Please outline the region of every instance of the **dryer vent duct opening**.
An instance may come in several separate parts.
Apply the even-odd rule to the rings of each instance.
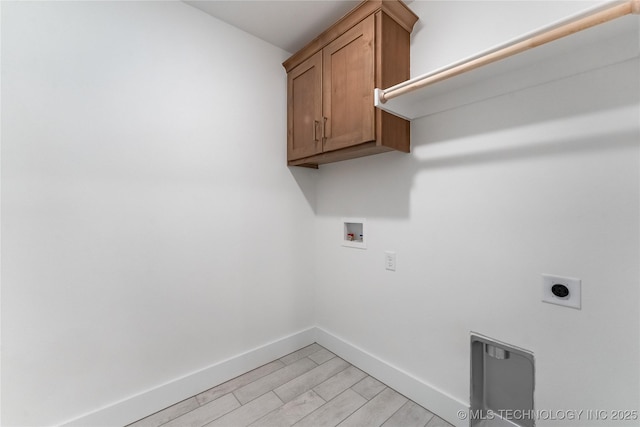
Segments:
[[[488,355],[497,359],[508,359],[510,354],[508,351],[500,347],[498,347],[494,345],[486,344],[485,346],[486,348],[486,352]]]

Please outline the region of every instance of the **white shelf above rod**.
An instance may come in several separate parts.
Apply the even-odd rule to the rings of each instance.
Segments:
[[[630,14],[640,15],[640,0],[627,0],[623,2],[617,1],[608,3],[562,20],[512,41],[435,71],[406,81],[386,89],[375,88],[375,102],[377,107],[395,113],[392,106],[384,106],[388,101],[433,85],[491,64],[582,31]],[[405,114],[397,114],[407,118],[413,119]]]

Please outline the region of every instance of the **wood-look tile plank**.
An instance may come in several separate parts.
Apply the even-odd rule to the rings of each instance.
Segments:
[[[127,426],[128,427],[157,427],[183,415],[199,407],[199,405],[195,397],[190,398],[178,403]]]
[[[280,386],[314,368],[318,365],[306,357],[297,361],[259,379],[238,389],[233,392],[242,405],[250,401]]]
[[[296,397],[318,385],[334,375],[350,366],[349,363],[336,357],[293,379],[274,390],[277,395],[285,402],[291,401]]]
[[[454,427],[453,425],[436,416],[435,416],[427,423],[426,427]]]
[[[372,399],[375,396],[386,388],[386,385],[377,380],[369,375],[358,383],[351,388],[368,400]]]
[[[341,423],[338,426],[343,427],[379,426],[382,424],[405,404],[409,400],[392,389],[387,388],[381,392],[369,401]]]
[[[289,427],[324,404],[326,402],[318,395],[314,391],[309,391],[273,411],[261,418],[251,425],[251,427]]]
[[[264,427],[268,426],[279,427],[320,427],[350,426],[413,427],[454,427],[414,402],[409,401],[374,378],[344,361],[318,344],[313,344],[183,401],[132,424],[127,427],[201,427],[205,426],[222,427]]]
[[[328,379],[313,389],[317,394],[325,400],[329,401],[367,376],[368,375],[354,366],[349,366],[349,367]]]
[[[240,404],[232,394],[228,394],[220,398],[197,408],[192,411],[172,420],[168,423],[163,425],[163,427],[201,427],[206,424],[221,417],[235,409],[240,407]]]
[[[322,349],[308,356],[309,358],[318,364],[322,364],[335,357],[336,357],[336,355],[326,349],[322,348]]]
[[[387,420],[381,427],[423,427],[435,416],[429,411],[412,401],[409,401]]]
[[[201,405],[214,400],[237,389],[253,382],[263,377],[284,367],[286,365],[279,360],[276,360],[246,373],[233,379],[208,390],[196,396],[197,401]]]
[[[261,396],[208,424],[207,427],[245,427],[282,405],[282,401],[271,391]]]
[[[348,389],[304,418],[294,425],[294,427],[334,427],[350,415],[367,402],[362,396],[350,389]]]
[[[279,359],[281,361],[285,364],[288,365],[298,360],[308,356],[324,348],[323,347],[315,343],[296,351],[289,354]]]

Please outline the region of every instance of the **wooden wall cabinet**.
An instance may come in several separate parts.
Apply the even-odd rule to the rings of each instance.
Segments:
[[[287,73],[287,146],[288,164],[294,166],[317,167],[321,164],[344,160],[394,150],[410,152],[410,134],[408,121],[375,108],[373,96],[375,87],[389,87],[410,78],[410,33],[418,18],[400,0],[366,0],[306,46],[283,63]]]

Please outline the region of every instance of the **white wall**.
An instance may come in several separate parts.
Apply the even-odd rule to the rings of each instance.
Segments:
[[[289,54],[228,26],[181,2],[2,2],[2,425],[49,425],[68,420],[313,325],[310,272],[314,268],[308,249],[314,219],[311,171],[286,168],[286,79],[281,63]]]
[[[536,365],[536,409],[640,409],[640,327],[640,268],[640,142],[639,65],[636,59],[432,115],[412,122],[412,154],[406,155],[393,153],[324,166],[319,172],[317,208],[317,320],[320,327],[465,404],[469,402],[469,334],[472,330],[535,352]],[[422,19],[412,39],[412,75],[421,74],[487,48],[585,7],[583,2],[412,2],[411,7]],[[541,272],[581,278],[583,288],[582,311],[541,303]],[[367,217],[367,251],[340,247],[341,216]],[[384,250],[397,251],[397,272],[384,271]],[[584,419],[562,422],[561,426],[613,425],[611,420],[595,423]],[[559,426],[558,421],[540,420],[537,425]],[[615,425],[637,425],[637,421],[615,421]],[[456,414],[439,414],[453,420]]]
[[[627,62],[434,115],[412,123],[413,154],[387,154],[324,166],[318,171],[285,168],[285,76],[280,64],[288,55],[179,2],[2,2],[2,425],[55,425],[316,324],[463,403],[469,403],[469,330],[533,350],[537,361],[536,407],[540,409],[637,409],[639,394],[639,273],[640,198],[638,62]],[[413,2],[410,6],[421,18],[412,39],[412,75],[424,73],[585,7],[585,2]],[[540,303],[540,272],[575,276],[583,279],[583,310],[577,311]],[[368,250],[340,247],[341,217],[367,217]],[[383,250],[397,250],[398,269],[394,274],[383,269]]]
[[[472,0],[436,1],[428,0],[417,0],[410,3],[410,7],[419,17],[412,33],[411,74],[415,76],[425,73],[465,58],[551,24],[576,13],[601,6],[605,1],[566,0],[562,1],[544,0],[505,0],[499,1]]]

